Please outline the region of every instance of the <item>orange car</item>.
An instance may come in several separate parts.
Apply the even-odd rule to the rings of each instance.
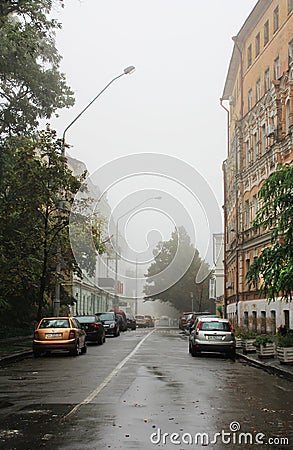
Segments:
[[[68,351],[73,356],[78,356],[80,352],[85,354],[87,350],[86,337],[86,333],[76,319],[72,317],[52,317],[41,319],[34,333],[33,346],[33,353],[35,357],[41,356],[42,353],[59,350]]]

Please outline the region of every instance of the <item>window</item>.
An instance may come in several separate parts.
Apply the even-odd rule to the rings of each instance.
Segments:
[[[274,29],[274,33],[278,30],[279,26],[279,7],[277,6],[274,11],[273,16]]]
[[[276,312],[277,311],[273,310],[271,312],[271,333],[274,334],[276,333]]]
[[[268,43],[269,39],[269,21],[268,19],[264,25],[264,46]]]
[[[248,313],[246,310],[244,313],[244,326],[247,330],[248,328],[249,323],[248,318]]]
[[[293,62],[293,39],[289,42],[288,47],[288,65],[290,66]]]
[[[280,62],[279,55],[274,61],[274,79],[277,80],[280,78]]]
[[[256,159],[259,153],[259,144],[258,133],[256,133],[258,132],[254,133],[253,138],[254,157],[255,156],[253,159]]]
[[[251,44],[250,44],[247,49],[247,67],[251,66],[252,62],[252,48]]]
[[[261,311],[261,334],[266,334],[266,311]]]
[[[256,311],[252,311],[252,330],[256,332],[257,330],[257,313]]]
[[[251,110],[252,106],[252,90],[251,88],[248,92],[248,110]]]
[[[290,99],[288,99],[286,103],[286,134],[289,134],[290,120]]]
[[[255,56],[257,57],[259,55],[260,51],[260,33],[258,33],[255,38]]]
[[[265,91],[268,91],[270,88],[271,83],[270,76],[270,70],[268,67],[265,72]]]
[[[289,310],[284,310],[284,324],[288,330],[290,327],[289,312]]]
[[[250,267],[250,259],[246,259],[246,273],[247,273]],[[251,286],[250,283],[247,282],[246,285],[246,291],[250,291]]]
[[[262,124],[261,130],[262,134],[261,147],[262,154],[264,154],[266,150],[266,128],[265,123],[263,126]]]
[[[290,14],[292,12],[293,8],[293,0],[288,0],[288,14]]]
[[[246,200],[245,203],[245,224],[247,229],[250,228],[250,207],[249,200]]]
[[[261,81],[259,78],[256,83],[256,101],[259,101],[261,97]]]

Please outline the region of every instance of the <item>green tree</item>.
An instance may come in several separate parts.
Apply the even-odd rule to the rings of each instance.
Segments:
[[[4,148],[6,154],[5,165],[0,182],[0,304],[14,316],[18,316],[20,311],[24,311],[28,320],[37,312],[40,317],[52,290],[52,285],[56,282],[57,244],[61,238],[62,258],[62,272],[79,271],[71,251],[68,230],[70,207],[74,195],[80,187],[82,179],[76,178],[68,168],[66,159],[61,154],[62,141],[56,138],[55,132],[47,130],[41,132],[33,139],[18,137],[7,139]],[[60,216],[60,192],[64,206]]]
[[[203,310],[210,310],[209,289],[209,268],[207,263],[203,262],[199,255],[199,251],[194,248],[184,227],[179,227],[178,230],[173,232],[169,241],[159,242],[154,251],[154,261],[149,267],[146,274],[146,284],[144,288],[144,292],[147,300],[155,300],[159,299],[162,302],[168,302],[181,312],[191,310],[192,301],[191,294],[193,295],[193,301],[194,309],[198,311]],[[207,275],[204,281],[198,284],[195,283],[196,276],[202,263],[204,264]],[[184,275],[174,285],[174,275],[179,267],[188,267]],[[169,267],[171,263],[174,259],[176,254],[176,267],[168,272],[163,272],[165,268]],[[167,285],[170,286],[167,290],[163,287]]]
[[[61,26],[56,20],[47,18],[51,12],[53,4],[63,2],[48,0],[1,0],[0,6],[0,135],[22,134],[32,131],[38,124],[40,118],[49,118],[59,108],[74,105],[72,93],[66,84],[64,74],[59,72],[60,56],[55,46],[55,31]]]
[[[260,227],[265,231],[270,232],[271,241],[269,246],[264,248],[258,258],[255,259],[247,274],[247,278],[248,282],[257,286],[260,278],[260,283],[259,294],[267,297],[269,301],[276,300],[279,296],[284,300],[292,300],[293,284],[293,166],[289,165],[279,165],[276,171],[272,173],[264,183],[259,192],[259,198],[261,201],[261,206],[257,213],[254,225],[256,229]]]

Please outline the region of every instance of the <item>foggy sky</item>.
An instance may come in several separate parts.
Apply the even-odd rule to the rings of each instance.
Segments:
[[[75,94],[76,102],[74,108],[60,111],[58,118],[52,120],[52,126],[61,136],[65,128],[90,101],[116,76],[127,66],[133,65],[137,68],[133,74],[124,76],[115,81],[66,133],[66,140],[71,146],[70,155],[85,162],[91,174],[114,159],[136,153],[160,153],[178,158],[193,166],[204,178],[214,193],[220,208],[223,203],[222,163],[226,156],[226,114],[219,104],[223,89],[233,46],[232,38],[238,31],[258,0],[211,0],[207,1],[191,0],[66,0],[64,9],[55,8],[53,15],[62,23],[62,28],[57,37],[57,47],[63,58],[61,68]],[[145,189],[147,185],[144,180],[140,186],[136,178],[134,186],[131,180],[119,184],[108,193],[109,202],[115,204],[136,189]],[[185,201],[176,185],[166,187],[166,180],[161,180],[154,188],[162,187],[170,193],[178,194],[179,201]]]

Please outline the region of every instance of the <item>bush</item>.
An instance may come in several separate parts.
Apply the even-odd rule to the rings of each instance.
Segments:
[[[293,347],[293,330],[291,329],[290,329],[286,332],[288,333],[284,336],[280,335],[277,336],[277,345],[280,347]]]
[[[274,339],[272,336],[257,336],[253,345],[258,348],[262,345],[265,347],[268,343],[274,343],[275,340]]]

